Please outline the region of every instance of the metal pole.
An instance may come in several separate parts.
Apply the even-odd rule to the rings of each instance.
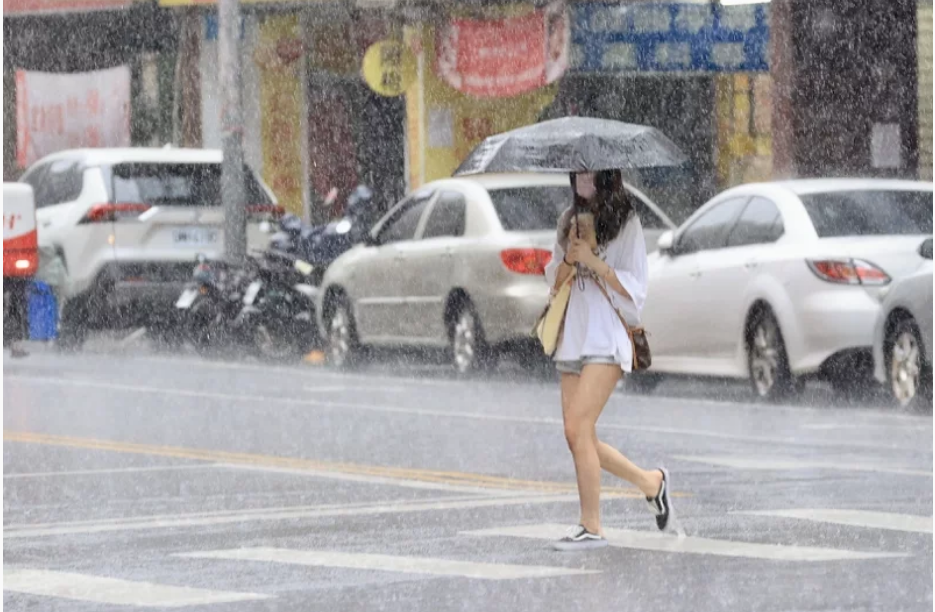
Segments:
[[[219,75],[222,91],[221,127],[223,160],[221,174],[221,197],[225,215],[225,256],[229,262],[237,264],[245,260],[247,250],[243,139],[243,112],[242,105],[240,35],[241,29],[240,0],[218,0],[218,19],[219,25],[218,42]]]

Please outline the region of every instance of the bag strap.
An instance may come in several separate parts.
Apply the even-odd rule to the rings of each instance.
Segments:
[[[612,309],[621,321],[628,335],[632,338],[632,332],[630,327],[626,320],[616,307],[614,305],[612,300],[604,286],[602,282],[596,282],[597,285],[601,292],[607,300],[610,305]]]
[[[602,282],[596,282],[596,284],[623,325],[625,329],[631,344],[632,357],[633,361],[633,366],[634,370],[637,362],[637,355],[636,344],[634,340],[634,336],[631,328],[624,317],[614,305],[612,300]]]
[[[570,284],[574,279],[576,275],[577,270],[573,268],[567,279],[556,289],[554,288],[550,290],[550,300],[556,296],[565,286]]]

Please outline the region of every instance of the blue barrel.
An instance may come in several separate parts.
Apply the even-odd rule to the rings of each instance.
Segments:
[[[48,284],[37,281],[29,283],[28,290],[28,300],[29,336],[31,340],[54,340],[57,336],[57,328],[58,310],[56,298],[52,290]]]

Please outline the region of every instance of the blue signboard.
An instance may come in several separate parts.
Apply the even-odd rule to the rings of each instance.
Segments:
[[[741,72],[768,71],[769,4],[723,6],[718,3],[701,3],[663,4],[579,3],[574,6],[572,32],[573,72]]]

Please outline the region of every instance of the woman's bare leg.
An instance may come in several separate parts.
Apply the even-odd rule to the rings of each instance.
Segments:
[[[601,533],[600,512],[601,461],[598,452],[598,442],[595,425],[621,374],[619,366],[590,364],[585,366],[579,378],[565,373],[562,377],[563,414],[566,440],[574,458],[581,509],[580,524],[593,533]]]
[[[658,470],[645,470],[636,465],[616,449],[603,442],[598,441],[597,448],[601,467],[610,473],[637,486],[646,497],[653,497],[659,492],[662,481],[662,473]]]

